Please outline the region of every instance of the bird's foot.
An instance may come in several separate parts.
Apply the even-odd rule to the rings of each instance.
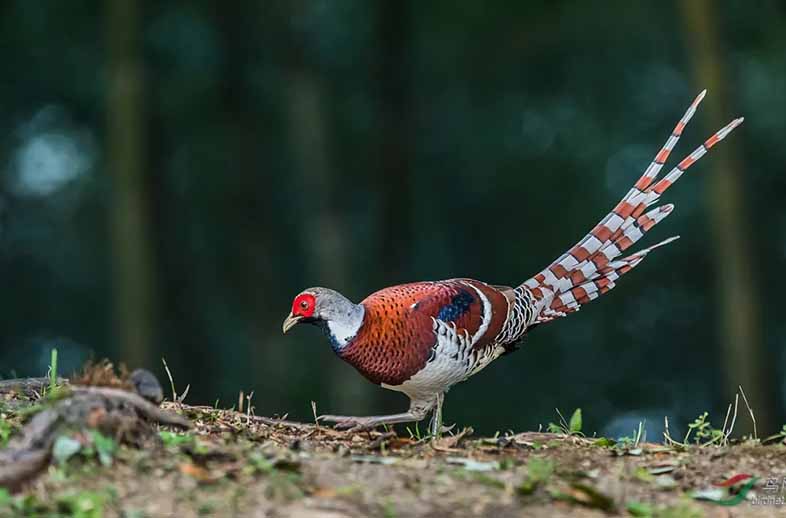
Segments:
[[[377,419],[373,417],[360,417],[350,416],[328,415],[322,415],[317,418],[317,422],[326,422],[335,423],[334,428],[338,430],[355,431],[359,431],[371,429],[385,423],[379,423]]]
[[[317,418],[318,423],[323,421],[335,423],[335,428],[340,430],[357,431],[372,429],[378,426],[417,421],[423,418],[423,415],[419,413],[407,412],[399,414],[362,417],[350,416],[322,415]]]

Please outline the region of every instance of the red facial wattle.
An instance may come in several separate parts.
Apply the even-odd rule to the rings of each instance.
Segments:
[[[311,294],[306,293],[299,295],[294,299],[292,307],[292,315],[307,318],[313,316],[315,308],[315,297]]]

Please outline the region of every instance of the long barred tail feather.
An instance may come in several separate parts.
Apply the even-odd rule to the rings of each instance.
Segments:
[[[531,289],[536,289],[547,280],[551,280],[550,272],[557,278],[562,277],[565,269],[575,269],[571,256],[580,261],[586,260],[617,235],[625,223],[630,224],[630,220],[636,218],[640,214],[633,215],[634,210],[631,203],[638,200],[647,190],[655,179],[681,136],[684,129],[697,110],[698,106],[706,94],[705,89],[695,98],[673,130],[671,134],[643,174],[613,210],[596,225],[591,232],[582,238],[570,251],[565,253],[540,273],[525,283]]]
[[[678,239],[680,236],[674,236],[656,244],[620,259],[615,260],[596,272],[593,278],[564,292],[555,294],[550,306],[546,307],[535,320],[536,323],[544,323],[579,310],[581,306],[595,299],[616,287],[616,281],[641,263],[648,253],[657,248],[668,244]]]
[[[618,278],[641,262],[648,252],[677,238],[672,238],[621,259],[616,259],[627,249],[637,242],[647,232],[671,213],[675,206],[668,204],[645,211],[659,200],[662,194],[692,165],[743,122],[743,118],[735,119],[708,139],[680,162],[661,179],[656,178],[705,95],[706,89],[696,97],[643,174],[617,205],[585,236],[572,248],[539,273],[520,286],[527,288],[541,310],[536,322],[545,322],[577,310],[583,304],[590,301],[613,288]]]
[[[683,116],[678,122],[664,145],[647,168],[640,179],[636,183],[623,200],[624,201],[639,192],[647,189],[656,178],[682,134],[683,130],[696,112],[699,105],[707,93],[706,88],[697,96],[688,108]]]
[[[674,205],[668,204],[656,208],[636,217],[626,226],[622,226],[615,233],[599,250],[577,265],[567,277],[560,278],[556,287],[558,293],[566,291],[588,279],[594,278],[599,271],[643,237],[645,233],[667,217],[674,210]]]

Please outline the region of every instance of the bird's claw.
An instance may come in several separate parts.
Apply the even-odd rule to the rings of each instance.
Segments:
[[[431,437],[438,438],[447,433],[452,431],[456,427],[456,423],[449,426],[441,425],[438,431],[432,421],[429,428]]]
[[[446,426],[442,425],[441,429],[441,433],[446,433],[451,431],[456,427],[456,423],[453,424],[449,426]]]

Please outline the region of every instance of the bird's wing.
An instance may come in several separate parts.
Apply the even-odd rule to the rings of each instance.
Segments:
[[[468,343],[474,347],[482,347],[494,341],[508,316],[509,299],[503,294],[511,288],[493,286],[471,279],[451,279],[434,283],[429,293],[413,305],[413,311],[427,315],[438,322],[442,322],[455,328],[457,334],[465,336]]]

